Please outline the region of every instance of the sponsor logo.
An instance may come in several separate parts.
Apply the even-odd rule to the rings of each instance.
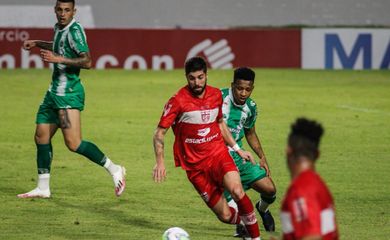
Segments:
[[[226,39],[222,39],[214,43],[209,39],[206,39],[192,47],[188,53],[186,59],[196,56],[200,54],[203,54],[210,65],[212,69],[231,69],[233,66],[232,62],[235,58],[235,54],[233,53],[231,48],[228,44],[228,42]]]
[[[206,138],[207,137],[199,138],[189,138],[185,139],[185,143],[196,144],[200,144],[209,142],[213,140],[218,137],[219,134],[218,133],[216,134],[211,136]]]
[[[202,129],[199,129],[198,131],[198,135],[204,137],[209,134],[210,130],[210,128],[206,128]]]
[[[5,31],[0,31],[0,41],[4,41],[13,42],[21,41],[22,42],[29,39],[29,34],[27,31],[11,30]]]

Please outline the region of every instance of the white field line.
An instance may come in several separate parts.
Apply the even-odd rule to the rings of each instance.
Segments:
[[[355,107],[350,105],[339,105],[336,107],[349,110],[353,111],[369,113],[373,113],[378,114],[390,116],[390,113],[388,112],[377,110],[376,109],[364,108]]]

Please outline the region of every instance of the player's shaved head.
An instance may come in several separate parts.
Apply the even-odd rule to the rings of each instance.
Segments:
[[[57,0],[57,2],[66,3],[72,3],[74,7],[75,5],[75,0]]]
[[[297,158],[301,156],[304,156],[314,161],[318,158],[319,150],[318,150],[320,142],[321,137],[324,132],[323,126],[315,121],[304,118],[298,118],[295,123],[291,124],[291,131],[288,138],[288,144],[292,149],[294,157]]]
[[[235,68],[234,73],[233,82],[235,82],[239,80],[245,80],[254,82],[255,76],[255,72],[251,69],[247,67],[240,67],[236,69]]]

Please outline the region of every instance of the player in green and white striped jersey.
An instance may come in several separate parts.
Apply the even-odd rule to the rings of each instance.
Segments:
[[[276,188],[271,178],[268,163],[255,129],[255,124],[257,116],[257,108],[256,104],[250,97],[254,87],[255,74],[253,70],[242,66],[234,71],[234,77],[230,88],[222,89],[223,101],[222,111],[224,119],[229,129],[237,144],[236,148],[242,148],[242,141],[244,136],[249,145],[259,158],[260,163],[256,165],[248,163],[242,159],[235,153],[234,149],[228,149],[240,172],[241,181],[245,191],[251,188],[260,193],[261,199],[256,203],[256,207],[262,218],[266,231],[275,231],[275,226],[274,219],[267,207],[274,202],[276,197]],[[228,193],[225,190],[225,195],[230,206],[235,206],[234,202]],[[240,236],[239,224],[235,236]]]
[[[52,77],[52,81],[43,101],[39,108],[36,119],[36,125],[35,140],[37,148],[38,186],[30,192],[18,195],[19,198],[49,198],[51,194],[49,185],[52,156],[52,150],[51,139],[60,127],[64,137],[65,143],[69,150],[76,152],[105,168],[112,176],[114,183],[116,196],[120,196],[124,190],[125,186],[125,168],[119,165],[114,164],[96,145],[81,138],[81,112],[84,107],[84,89],[80,81],[79,74],[81,68],[90,69],[92,61],[90,55],[85,33],[82,27],[74,18],[76,11],[74,0],[57,0],[54,10],[58,21],[54,28],[54,42],[49,42],[38,40],[28,40],[23,43],[23,47],[26,51],[38,46],[41,50],[41,57],[45,62],[53,63],[54,67]]]

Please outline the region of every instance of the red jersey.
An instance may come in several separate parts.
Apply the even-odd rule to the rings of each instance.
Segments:
[[[165,107],[159,123],[159,127],[167,128],[172,127],[175,137],[175,141],[173,146],[175,163],[176,166],[180,166],[186,170],[197,170],[203,168],[203,163],[207,162],[210,156],[214,156],[222,151],[227,151],[227,148],[222,137],[218,122],[222,117],[222,96],[220,90],[210,86],[206,86],[203,98],[194,97],[186,85],[178,91],[174,96],[170,98]]]
[[[287,240],[300,239],[303,237],[313,235],[321,235],[324,240],[334,240],[339,238],[336,222],[334,204],[332,196],[324,182],[317,173],[312,170],[307,170],[299,175],[291,184],[284,199],[282,204],[281,219],[283,235],[283,239]]]

